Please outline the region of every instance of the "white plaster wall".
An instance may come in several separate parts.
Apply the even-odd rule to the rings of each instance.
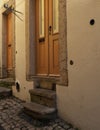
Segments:
[[[16,92],[18,91],[16,89],[14,85],[13,88],[13,94],[17,97],[22,99],[23,100],[30,101],[30,95],[28,91],[33,88],[33,82],[30,82],[26,81],[26,51],[24,51],[28,48],[26,48],[25,33],[25,0],[16,0],[16,10],[22,12],[23,14],[24,15],[18,14],[18,16],[24,21],[22,21],[17,17],[15,17],[15,37],[16,41],[15,39],[16,43],[16,59],[15,57],[16,61],[16,71],[15,69],[16,73],[16,83],[17,81],[20,85],[20,92]]]
[[[98,0],[66,0],[67,2],[67,38],[68,58],[68,75],[69,83],[68,87],[61,86],[57,85],[57,95],[58,107],[59,115],[63,118],[70,122],[71,122],[83,130],[100,130],[100,1]],[[95,19],[95,23],[92,27],[89,23],[91,19]],[[69,64],[70,60],[74,60],[74,64],[72,65]]]

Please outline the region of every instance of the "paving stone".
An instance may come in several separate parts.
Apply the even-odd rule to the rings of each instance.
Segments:
[[[73,128],[69,128],[71,129],[67,129],[70,130],[76,130]]]
[[[20,129],[22,130],[26,130],[28,129],[24,127],[22,128]]]
[[[48,130],[49,127],[47,126],[43,128],[45,129],[43,130]]]
[[[11,129],[10,125],[8,125],[4,127],[4,130],[11,130]]]
[[[60,126],[58,126],[53,130],[66,130]]]
[[[28,130],[36,130],[36,128],[31,128]]]
[[[46,121],[42,121],[34,119],[33,118],[29,116],[22,112],[23,109],[22,103],[24,102],[14,97],[8,97],[10,98],[0,100],[0,123],[2,127],[0,127],[0,130],[76,130],[74,129],[69,125],[61,119],[59,118],[55,119],[54,121],[52,120],[47,121],[46,119]],[[69,128],[71,129],[68,129]]]
[[[8,118],[8,117],[7,113],[3,113],[2,116],[3,121],[4,120]]]
[[[70,127],[70,125],[65,125],[67,124],[63,125],[64,130],[65,129],[69,129]]]
[[[4,122],[1,118],[0,120],[0,124],[2,124]]]
[[[37,128],[31,127],[28,128],[27,126],[28,130],[37,130],[35,129]]]
[[[49,126],[48,130],[53,130],[53,127]]]
[[[4,107],[0,106],[0,111],[4,109],[2,108]]]
[[[53,128],[57,127],[59,125],[57,123],[53,125]]]
[[[14,130],[19,130],[19,128],[14,128]]]

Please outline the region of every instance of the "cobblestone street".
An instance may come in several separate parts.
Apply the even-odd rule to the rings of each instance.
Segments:
[[[73,128],[73,126],[72,125],[67,123],[68,122],[65,122],[59,118],[56,119],[52,121],[41,121],[34,119],[30,117],[24,113],[23,112],[22,100],[21,102],[20,100],[15,98],[16,97],[9,97],[11,98],[1,99],[0,102],[0,130],[78,130],[77,128]]]

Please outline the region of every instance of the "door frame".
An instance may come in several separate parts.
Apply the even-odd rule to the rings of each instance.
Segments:
[[[26,60],[27,61],[26,68],[26,76],[27,80],[32,80],[37,79],[38,81],[38,76],[36,76],[36,72],[35,70],[36,66],[35,61],[36,59],[35,52],[36,54],[35,50],[36,46],[35,48],[35,23],[36,22],[32,22],[32,18],[33,20],[34,21],[35,19],[35,0],[27,0],[25,1],[26,5],[25,3],[26,17],[26,31],[27,29],[26,33],[27,37],[26,38],[26,44],[27,50],[26,48],[27,53]],[[68,69],[67,62],[68,62],[67,55],[67,1],[63,0],[59,0],[59,16],[62,16],[60,17],[62,18],[59,17],[59,34],[60,32],[59,37],[59,61],[60,71],[60,75],[59,84],[63,85],[68,86],[68,72],[67,67]],[[33,16],[31,15],[32,13],[33,11]],[[44,76],[40,77],[43,78],[43,77]],[[31,55],[30,53],[31,51]]]
[[[12,68],[8,73],[7,62],[7,16],[11,13],[13,12],[9,11],[9,9],[3,9],[2,12],[2,70],[1,77],[4,78],[11,78],[15,79],[15,17],[13,14],[12,17],[11,23],[12,27]],[[14,7],[15,3],[15,1],[12,1],[10,0],[8,4],[7,2],[9,8],[12,7]]]

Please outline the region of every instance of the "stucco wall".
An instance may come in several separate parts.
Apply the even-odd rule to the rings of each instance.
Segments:
[[[16,76],[16,83],[17,81],[20,85],[20,92],[17,92],[16,88],[17,87],[13,86],[13,94],[18,97],[24,100],[28,101],[30,100],[30,96],[28,90],[33,88],[33,82],[30,82],[26,81],[26,51],[27,47],[26,49],[25,33],[25,0],[21,1],[23,0],[20,0],[16,1],[16,10],[21,12],[24,14],[18,14],[18,15],[22,20],[22,21],[17,17],[15,17],[15,34],[16,50],[16,56],[15,54],[16,66],[15,64],[16,68],[15,70]]]
[[[100,1],[92,0],[67,0],[67,39],[68,59],[68,77],[69,83],[68,87],[61,86],[57,85],[57,95],[58,107],[59,115],[65,119],[71,122],[82,129],[83,130],[99,130],[100,128],[100,76],[100,26]],[[95,24],[91,27],[90,22],[91,18],[95,20]],[[74,64],[70,66],[70,60],[73,60]]]

